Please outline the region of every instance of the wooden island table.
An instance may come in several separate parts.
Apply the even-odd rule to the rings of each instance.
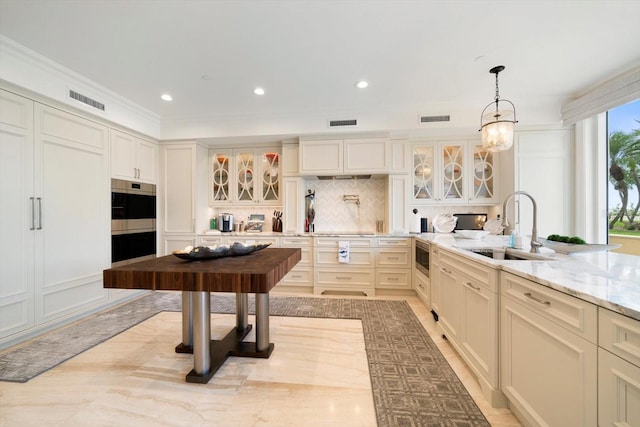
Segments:
[[[269,340],[269,291],[301,260],[301,248],[267,248],[247,255],[204,260],[189,261],[170,255],[109,269],[103,271],[104,288],[143,289],[165,291],[182,291],[182,310],[183,332],[182,343],[176,347],[176,352],[194,354],[194,368],[186,377],[186,382],[207,383],[229,356],[268,358],[275,347]],[[236,326],[221,340],[210,340],[210,292],[236,292]],[[252,327],[248,323],[248,293],[255,293],[256,317],[256,342],[243,342]]]

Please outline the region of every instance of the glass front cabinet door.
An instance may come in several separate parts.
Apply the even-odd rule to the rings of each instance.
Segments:
[[[455,204],[467,202],[467,194],[465,178],[465,164],[466,142],[450,142],[416,143],[412,144],[413,166],[413,184],[412,193],[414,202],[424,204],[434,204],[438,203]]]
[[[471,192],[470,198],[473,203],[484,204],[494,204],[500,202],[497,187],[497,158],[494,153],[489,152],[484,149],[481,144],[471,143],[473,147],[473,151],[471,163],[473,169],[471,174],[472,182],[470,186]]]
[[[210,204],[228,204],[231,200],[231,151],[211,151],[209,156],[210,164],[210,187],[209,192],[210,200]]]
[[[210,186],[209,193],[211,206],[255,204],[280,205],[281,155],[280,148],[259,149],[249,148],[247,149],[215,149],[209,151],[210,177]]]

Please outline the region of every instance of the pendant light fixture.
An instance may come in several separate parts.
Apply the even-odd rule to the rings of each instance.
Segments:
[[[493,152],[498,152],[510,149],[513,144],[515,123],[517,123],[516,116],[515,107],[511,101],[499,97],[498,74],[506,68],[501,65],[490,68],[490,73],[495,74],[496,84],[495,100],[486,106],[482,112],[481,117],[482,146],[488,151]],[[496,108],[489,108],[493,106]]]

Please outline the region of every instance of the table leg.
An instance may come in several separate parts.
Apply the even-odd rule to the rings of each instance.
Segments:
[[[245,330],[248,326],[248,293],[236,293],[236,326],[238,330]]]
[[[193,297],[192,292],[182,291],[182,342],[174,348],[176,353],[193,353]]]
[[[210,343],[211,339],[210,318],[210,292],[192,292],[193,314],[193,343],[194,371],[196,375],[204,376],[208,374],[211,367],[211,354]]]
[[[269,339],[269,293],[255,293],[256,319],[256,350],[259,352],[266,351],[270,348]]]

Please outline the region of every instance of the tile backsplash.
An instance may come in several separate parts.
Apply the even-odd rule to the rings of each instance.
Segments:
[[[384,219],[387,194],[386,187],[386,179],[354,179],[344,180],[337,179],[333,180],[305,180],[305,195],[308,190],[315,191],[315,209],[314,232],[376,232],[376,221]],[[351,196],[350,198],[359,200],[359,205],[353,200],[344,200],[344,195]]]

